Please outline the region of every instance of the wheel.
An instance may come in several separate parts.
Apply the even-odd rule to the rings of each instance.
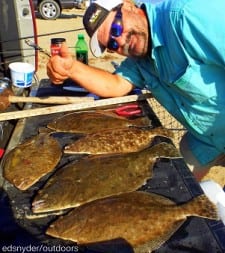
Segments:
[[[40,3],[39,8],[39,12],[42,18],[48,20],[46,19],[51,20],[56,19],[60,16],[61,12],[61,8],[57,2],[53,0],[44,0]]]

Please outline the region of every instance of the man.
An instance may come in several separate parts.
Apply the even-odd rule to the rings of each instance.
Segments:
[[[73,59],[67,48],[64,44],[60,56],[52,57],[48,63],[47,70],[49,76],[53,83],[58,84],[69,77],[91,92],[104,97],[122,96],[128,93],[135,87],[149,89],[157,100],[180,122],[184,125],[188,132],[181,141],[180,149],[188,165],[199,181],[213,165],[225,165],[225,127],[225,101],[224,97],[225,91],[225,16],[223,12],[225,5],[225,0],[218,0],[207,2],[203,0],[167,0],[154,4],[150,3],[144,4],[139,8],[130,0],[97,0],[88,7],[83,19],[85,28],[90,37],[90,48],[93,54],[98,57],[107,49],[127,57],[113,75],[103,70],[85,65]]]

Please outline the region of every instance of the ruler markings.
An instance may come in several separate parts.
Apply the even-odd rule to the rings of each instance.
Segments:
[[[24,118],[36,116],[45,115],[62,112],[75,111],[94,108],[97,107],[105,106],[123,103],[132,102],[137,101],[144,100],[151,97],[151,93],[147,93],[145,94],[135,95],[131,95],[120,97],[101,99],[96,101],[90,102],[84,102],[77,104],[70,104],[54,106],[41,108],[30,109],[19,111],[8,112],[4,113],[0,113],[0,121],[1,121]]]

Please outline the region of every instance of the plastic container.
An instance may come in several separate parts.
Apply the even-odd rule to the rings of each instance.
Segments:
[[[12,83],[15,87],[24,88],[30,87],[32,84],[33,77],[35,69],[33,65],[28,63],[22,62],[15,62],[9,64],[9,68],[10,70]]]
[[[83,64],[88,64],[88,47],[87,42],[86,42],[83,34],[78,34],[77,41],[75,45],[75,51],[76,59],[79,61],[85,63]]]
[[[64,38],[52,38],[51,41],[51,47],[50,45],[51,54],[52,56],[57,55],[59,55],[61,46],[63,42],[66,42],[66,39]]]

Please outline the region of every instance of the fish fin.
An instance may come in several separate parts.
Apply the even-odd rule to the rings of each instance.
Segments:
[[[130,121],[132,125],[132,126],[145,127],[150,127],[153,125],[151,124],[152,122],[148,117],[144,116],[140,117],[138,117],[130,120]]]
[[[114,111],[110,110],[98,110],[95,112],[106,116],[120,119],[127,120],[125,117],[117,115]]]
[[[182,157],[178,150],[177,149],[174,145],[166,142],[161,142],[152,146],[151,145],[147,147],[147,148],[151,154],[151,155],[156,157],[157,158],[172,158],[177,159],[175,158],[180,158]]]
[[[215,220],[219,220],[218,211],[216,205],[210,201],[206,195],[203,194],[197,197],[196,197],[190,201],[186,204],[190,214],[193,216],[197,216],[201,217]]]
[[[154,202],[159,203],[163,205],[170,206],[176,206],[176,203],[170,199],[162,195],[160,195],[156,193],[154,193],[148,192],[147,195],[152,196],[152,197],[154,200]]]
[[[159,132],[158,135],[159,136],[161,136],[169,138],[174,138],[174,131],[171,130],[167,128],[160,126],[152,129],[154,129],[154,130]]]
[[[171,158],[181,158],[182,156],[176,147],[172,144],[165,142],[163,142],[158,144],[158,148],[161,148],[161,152],[160,157]],[[163,152],[164,151],[166,152]]]
[[[128,120],[130,121],[130,125],[132,126],[141,127],[150,127],[152,126],[151,121],[149,118],[149,117],[144,116],[140,117],[141,116],[134,118],[127,117],[121,116],[120,116],[113,111],[111,110],[98,110],[95,112],[111,117],[121,119],[126,120],[124,121]]]
[[[186,220],[187,219],[181,219],[183,220],[179,220],[173,223],[173,225],[169,228],[167,233],[166,233],[162,236],[155,240],[152,240],[140,245],[134,247],[134,253],[147,253],[145,252],[151,253],[152,251],[157,249],[171,237],[183,224]]]
[[[55,130],[45,127],[39,127],[38,132],[40,134],[48,133],[51,134],[53,132],[55,132]]]

